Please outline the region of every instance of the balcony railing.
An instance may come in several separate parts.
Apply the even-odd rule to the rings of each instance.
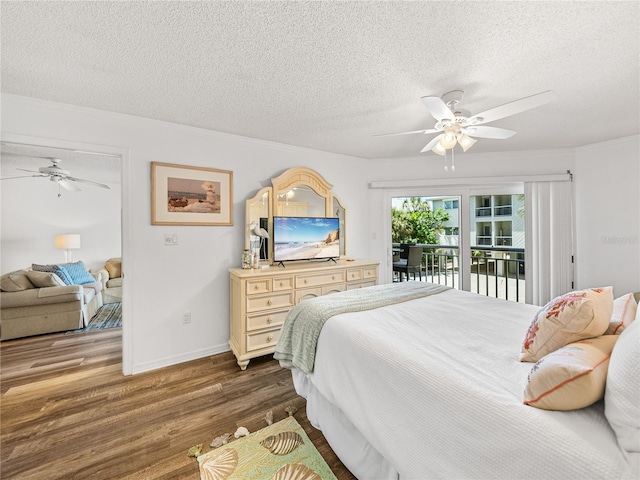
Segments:
[[[512,206],[510,205],[506,205],[502,206],[498,206],[494,207],[494,216],[511,216],[512,214]]]
[[[485,247],[478,246],[472,247],[471,268],[472,279],[471,291],[518,302],[524,302],[524,269],[525,265],[523,248]]]
[[[492,247],[478,245],[471,247],[472,255],[470,261],[471,278],[469,288],[471,292],[522,303],[525,301],[524,248]],[[460,289],[459,264],[459,247],[454,245],[426,244],[420,244],[423,248],[422,271],[422,278],[426,281],[450,286],[454,288]]]

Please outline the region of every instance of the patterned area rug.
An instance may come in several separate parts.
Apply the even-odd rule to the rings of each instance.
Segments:
[[[122,316],[121,309],[121,303],[111,303],[102,305],[86,327],[71,331],[67,331],[66,335],[76,334],[103,329],[121,327],[121,320]]]
[[[338,480],[294,417],[290,416],[283,420],[197,457],[199,465],[201,480],[273,480],[293,479],[300,480]]]

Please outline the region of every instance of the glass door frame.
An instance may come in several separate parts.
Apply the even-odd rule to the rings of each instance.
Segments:
[[[470,197],[480,195],[493,195],[524,194],[524,183],[511,181],[469,185],[456,184],[446,185],[429,185],[425,182],[424,186],[416,187],[385,189],[385,207],[383,211],[385,216],[384,221],[386,226],[385,235],[385,250],[387,254],[387,281],[391,281],[393,273],[392,268],[393,257],[391,235],[392,224],[391,217],[392,199],[400,197],[459,197],[459,208],[458,212],[459,218],[458,238],[459,258],[459,289],[467,291],[471,290],[471,259],[470,228],[471,224],[470,205]]]

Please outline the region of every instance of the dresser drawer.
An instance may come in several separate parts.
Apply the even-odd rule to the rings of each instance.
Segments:
[[[345,270],[325,273],[319,273],[311,275],[302,275],[296,276],[295,283],[295,288],[303,288],[312,287],[336,283],[345,283]]]
[[[364,278],[367,279],[377,279],[377,268],[375,267],[366,267],[363,269],[364,273]]]
[[[273,292],[277,291],[290,290],[293,288],[293,279],[292,275],[287,277],[275,277],[273,280]]]
[[[298,304],[302,301],[317,297],[322,296],[322,287],[313,288],[296,290],[295,295],[295,303]]]
[[[271,291],[272,282],[270,278],[262,278],[260,279],[254,279],[246,281],[246,291],[247,295],[251,295],[255,294],[266,293]]]
[[[247,334],[246,339],[247,351],[257,350],[269,347],[274,347],[280,337],[281,330],[279,328],[277,329],[269,330],[265,332],[253,333]]]
[[[294,305],[294,298],[292,290],[291,292],[275,293],[258,297],[246,297],[246,310],[248,313],[262,311],[272,309],[278,309],[284,307],[289,307]]]
[[[366,281],[358,283],[351,283],[347,285],[347,290],[351,290],[366,287],[372,286],[376,285],[376,284],[375,280],[369,280],[371,281]]]
[[[328,294],[340,292],[346,290],[346,286],[343,282],[342,284],[328,285],[323,286],[322,289],[322,295],[328,295]]]
[[[284,322],[289,311],[288,309],[275,312],[265,313],[264,314],[248,315],[246,326],[247,331],[251,331],[270,327],[281,326]]]
[[[352,270],[347,270],[347,281],[351,282],[352,281],[358,281],[363,279],[363,270],[361,269],[350,269]]]

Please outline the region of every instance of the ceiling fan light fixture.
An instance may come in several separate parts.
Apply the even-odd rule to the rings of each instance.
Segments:
[[[464,152],[466,152],[469,148],[475,144],[477,140],[474,139],[470,137],[466,134],[460,134],[457,139]]]
[[[451,130],[445,130],[444,134],[438,143],[444,150],[452,148],[456,145],[457,142],[455,133]]]
[[[439,155],[444,156],[446,155],[446,148],[442,147],[442,146],[439,141],[432,150],[435,153]]]

